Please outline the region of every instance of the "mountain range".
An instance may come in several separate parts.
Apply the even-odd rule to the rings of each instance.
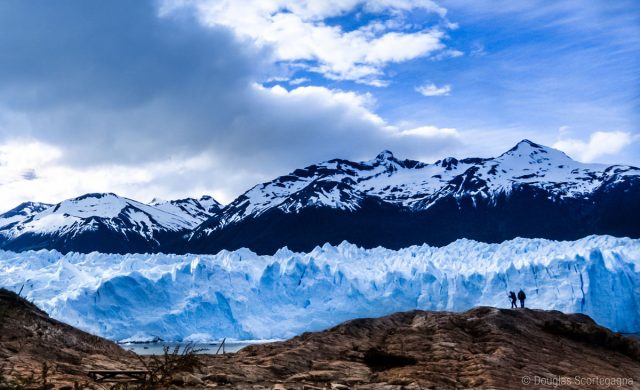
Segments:
[[[517,237],[534,237],[571,241],[594,233],[640,238],[640,169],[631,166],[578,163],[558,150],[524,140],[500,156],[493,158],[442,159],[432,164],[397,158],[389,151],[384,151],[371,160],[360,162],[336,159],[306,167],[253,187],[226,206],[221,205],[211,197],[142,203],[112,194],[88,194],[53,205],[26,202],[0,216],[0,248],[8,250],[53,249],[61,251],[124,253],[142,252],[209,253],[246,247],[260,254],[271,254],[284,246],[297,251],[306,251],[325,243],[337,244],[345,240],[364,247],[382,246],[393,249],[424,243],[441,247],[462,237],[487,242],[499,242]]]
[[[94,251],[109,253],[133,253],[156,252],[173,243],[219,211],[221,205],[208,195],[198,199],[187,199],[171,201],[161,201],[155,200],[150,204],[146,204],[122,197],[112,193],[92,193],[64,201],[55,205],[27,202],[0,216],[0,247],[7,250],[19,251],[43,249],[55,249],[65,253],[70,251],[86,253]]]

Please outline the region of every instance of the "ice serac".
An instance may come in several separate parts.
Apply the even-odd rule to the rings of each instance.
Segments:
[[[440,246],[465,238],[488,242],[499,242],[517,237],[572,240],[593,234],[602,234],[640,238],[640,201],[640,168],[620,165],[583,164],[575,161],[562,152],[525,139],[506,152],[496,158],[446,158],[429,165],[418,161],[399,159],[389,151],[383,151],[372,160],[360,162],[337,159],[299,169],[250,189],[192,232],[184,251],[192,253],[215,253],[222,249],[249,248],[261,254],[272,254],[279,248],[286,246],[294,250],[307,251],[326,242],[336,245],[345,240],[369,248],[380,246],[395,249],[423,243]]]
[[[215,255],[108,255],[99,253],[62,255],[54,251],[25,252],[21,253],[0,252],[0,284],[16,291],[24,285],[23,294],[54,316],[82,329],[113,339],[160,337],[175,340],[202,338],[274,339],[288,337],[306,331],[320,330],[355,317],[372,317],[413,309],[462,311],[479,305],[509,307],[507,291],[524,289],[528,295],[527,307],[585,313],[602,325],[621,332],[640,333],[640,240],[607,236],[590,236],[576,241],[556,241],[518,238],[495,245],[462,239],[443,247],[414,246],[398,250],[379,248],[365,249],[345,242],[337,246],[325,245],[303,254],[283,249],[271,256],[260,256],[248,250],[223,251]]]

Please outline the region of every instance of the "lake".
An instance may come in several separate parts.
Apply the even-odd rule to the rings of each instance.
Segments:
[[[126,350],[130,350],[140,355],[161,355],[165,346],[169,347],[171,352],[176,346],[180,346],[180,351],[190,343],[183,342],[153,342],[149,343],[124,343],[119,345]],[[236,352],[249,345],[268,343],[277,340],[250,340],[248,341],[226,341],[224,349],[226,353],[232,352]],[[221,343],[192,343],[195,349],[203,350],[197,353],[200,354],[215,354]],[[223,353],[221,349],[219,353]]]

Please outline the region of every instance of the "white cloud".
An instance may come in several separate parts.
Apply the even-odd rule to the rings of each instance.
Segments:
[[[288,82],[291,85],[298,85],[306,83],[310,81],[308,78],[307,78],[301,77],[303,78],[297,78],[293,79]]]
[[[603,132],[605,131],[599,131],[591,134],[588,141],[584,141],[576,138],[562,138],[553,145],[553,147],[563,151],[580,161],[585,162],[592,162],[603,156],[619,153],[633,142],[634,138],[631,133],[619,131]],[[561,136],[567,132],[568,128],[564,125],[561,129]]]
[[[430,59],[434,61],[437,61],[449,58],[455,58],[463,56],[464,54],[462,51],[454,49],[445,49],[447,50],[443,50],[436,54],[431,57]]]
[[[454,128],[440,128],[433,126],[423,126],[399,131],[397,135],[404,136],[412,136],[424,138],[459,138],[460,136],[459,132]]]
[[[279,98],[284,103],[297,103],[302,102],[311,104],[317,109],[324,107],[329,108],[338,108],[346,111],[357,117],[379,127],[384,124],[384,120],[370,110],[376,102],[371,94],[360,94],[350,91],[333,90],[325,87],[315,86],[304,86],[298,87],[289,91],[278,85],[267,89],[255,83],[255,88],[260,92],[265,92]]]
[[[255,47],[255,39],[241,40],[225,27],[206,27],[178,13],[159,19],[151,3],[135,2],[125,10],[113,2],[104,2],[99,13],[91,5],[33,10],[25,6],[6,18],[24,21],[19,28],[31,33],[27,47],[12,39],[17,33],[0,35],[0,46],[16,47],[8,63],[0,63],[0,202],[8,208],[24,200],[55,202],[87,192],[112,192],[143,201],[156,197],[171,199],[207,193],[226,203],[256,184],[290,172],[296,168],[338,157],[365,161],[384,149],[392,149],[398,156],[426,159],[439,156],[461,142],[453,131],[427,127],[412,129],[427,123],[391,124],[376,113],[377,103],[372,95],[323,87],[291,84],[296,74],[288,68],[282,69],[269,58],[271,51]],[[290,55],[317,58],[310,66],[326,67],[327,74],[342,77],[349,72],[361,82],[385,85],[382,68],[387,61],[400,61],[419,54],[424,42],[438,46],[441,32],[432,30],[404,34],[396,30],[403,22],[399,16],[374,28],[346,32],[321,22],[328,15],[339,15],[329,2],[301,2],[302,9],[291,13],[294,19],[282,12],[267,15],[267,30],[290,25],[301,28],[301,37],[308,42],[290,50],[312,50]],[[94,38],[75,40],[48,55],[44,70],[29,65],[41,63],[42,51],[70,35]],[[408,7],[431,5],[428,1],[399,1],[392,12],[401,12]],[[363,6],[390,11],[389,2],[375,1]],[[269,76],[287,76],[272,78],[270,82],[285,84],[268,88],[258,83]],[[340,3],[338,9],[352,10],[358,2]],[[395,50],[392,43],[400,41],[408,46]],[[253,4],[258,9],[273,3],[266,1]],[[233,3],[225,6],[230,10],[244,11]],[[64,16],[50,17],[51,10],[60,11]],[[115,35],[105,36],[102,31],[113,31]],[[139,51],[139,42],[144,42],[145,50]],[[286,22],[272,22],[271,17]]]
[[[30,200],[54,203],[89,192],[112,192],[141,201],[149,201],[154,197],[172,199],[210,194],[223,203],[229,202],[241,193],[257,183],[269,180],[303,166],[337,157],[367,160],[383,149],[391,149],[400,156],[418,158],[429,157],[459,143],[460,137],[455,129],[426,126],[413,128],[390,124],[373,111],[376,101],[371,94],[331,89],[317,86],[300,86],[289,90],[279,85],[267,87],[253,83],[241,96],[245,106],[241,111],[237,109],[233,120],[225,124],[225,131],[214,135],[217,142],[191,150],[189,154],[169,153],[153,144],[148,145],[162,158],[140,161],[133,164],[116,158],[93,163],[89,166],[76,163],[68,156],[75,151],[66,145],[56,145],[33,139],[6,140],[0,145],[0,202],[7,209],[25,200]],[[23,128],[39,128],[47,121],[40,121],[37,115],[32,115]],[[186,130],[180,135],[186,140],[196,135]],[[98,145],[84,143],[83,147],[95,150]],[[139,122],[125,116],[124,122]],[[94,132],[95,138],[102,138],[99,132]]]
[[[443,29],[454,29],[456,25],[448,22],[442,23],[437,27],[425,26],[416,31],[415,25],[406,23],[403,18],[405,12],[419,9],[434,13],[444,18],[447,11],[430,0],[374,1],[352,0],[337,1],[295,0],[238,0],[208,1],[166,0],[162,8],[161,15],[166,15],[186,5],[195,7],[204,23],[211,26],[223,26],[231,29],[239,36],[250,39],[259,45],[265,45],[273,48],[274,60],[290,62],[322,74],[327,78],[339,80],[352,80],[376,86],[383,86],[387,84],[383,79],[384,68],[388,63],[399,62],[432,55],[446,49],[443,40],[447,37]],[[340,25],[328,25],[325,19],[356,11],[360,6],[364,12],[391,15],[390,19],[383,22],[375,20],[353,31],[345,31]],[[446,56],[455,56],[462,53],[452,50]]]
[[[5,186],[25,180],[24,176],[25,172],[29,172],[28,181],[32,180],[39,176],[39,168],[44,167],[59,159],[62,153],[58,148],[35,141],[24,142],[12,141],[0,145],[0,186]]]
[[[129,166],[114,164],[104,164],[93,167],[89,170],[65,164],[62,158],[63,152],[60,148],[30,139],[19,139],[0,144],[0,202],[3,206],[2,212],[26,200],[54,203],[89,192],[113,192],[142,201],[149,201],[157,193],[169,199],[186,196],[177,186],[166,186],[162,182],[166,177],[187,176],[192,179],[194,174],[203,173],[213,166],[211,157],[205,154],[182,159],[171,159],[160,162],[149,163],[136,166]],[[193,196],[205,194],[213,194],[223,201],[231,200],[225,194],[199,182],[190,187],[188,195]],[[24,172],[33,173],[25,178]]]
[[[416,87],[416,91],[421,94],[428,97],[437,96],[448,96],[451,91],[451,85],[444,85],[440,87],[432,83],[421,86]]]
[[[398,10],[409,11],[416,8],[421,8],[436,13],[442,17],[446,16],[447,10],[431,0],[371,0],[364,2],[365,8],[373,12],[382,12],[387,9],[391,8]]]

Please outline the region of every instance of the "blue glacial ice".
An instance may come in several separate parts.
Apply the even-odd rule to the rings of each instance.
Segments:
[[[165,340],[215,340],[223,337],[239,339],[276,339],[327,328],[352,318],[377,316],[414,309],[461,311],[480,305],[508,307],[507,291],[523,289],[528,293],[527,307],[585,313],[604,326],[623,332],[640,332],[640,240],[602,236],[591,236],[575,241],[558,241],[519,238],[495,245],[461,239],[445,247],[415,246],[395,251],[382,248],[364,249],[345,242],[337,246],[325,245],[305,254],[282,249],[272,256],[259,256],[248,250],[223,251],[215,255],[182,255],[148,254],[114,255],[98,253],[63,255],[55,251],[0,252],[0,286],[17,291],[24,285],[22,294],[56,318],[87,331],[115,340],[161,337]]]

